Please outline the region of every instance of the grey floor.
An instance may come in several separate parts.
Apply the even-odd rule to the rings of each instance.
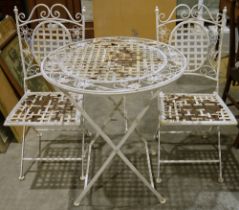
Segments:
[[[154,210],[158,209],[201,210],[234,210],[239,209],[239,150],[235,150],[232,146],[237,131],[236,127],[224,127],[222,131],[223,174],[225,183],[217,183],[218,165],[212,164],[162,165],[162,182],[156,187],[167,199],[166,204],[160,204],[157,200],[137,178],[124,164],[118,157],[111,164],[79,207],[73,207],[74,200],[82,190],[83,183],[80,179],[81,167],[81,162],[49,163],[26,163],[24,181],[18,181],[21,144],[12,143],[5,154],[0,154],[0,210],[74,210],[78,209],[93,210],[103,210],[107,209],[122,210]],[[215,147],[216,143],[215,132],[208,134],[203,138],[197,134],[201,128],[196,128],[193,135],[162,135],[162,158],[212,158],[216,156]],[[48,157],[60,155],[65,156],[77,156],[81,154],[81,145],[80,141],[81,137],[80,132],[69,131],[44,132],[43,139],[52,141],[44,141],[43,155]],[[157,123],[157,106],[156,100],[138,128],[149,141],[153,169],[156,176],[156,143],[154,136]],[[138,140],[137,136],[133,134],[123,150],[128,158],[147,178],[146,158],[143,149],[143,145]],[[98,98],[86,97],[87,110],[97,123],[102,124],[104,118],[112,107],[110,102],[105,98],[97,97]],[[110,149],[100,138],[93,149],[90,174],[94,174],[109,154]],[[149,98],[150,92],[127,97],[127,107],[131,121],[139,110],[140,111]],[[183,78],[165,88],[168,91],[176,89],[183,92],[185,88],[193,90],[196,86],[201,87],[199,91],[207,91],[206,80],[193,81],[193,86],[187,86],[185,82],[188,78]],[[107,127],[107,133],[116,139],[120,139],[123,129],[121,116],[116,114]],[[35,132],[30,130],[27,137],[27,152],[29,156],[37,153],[38,143]]]

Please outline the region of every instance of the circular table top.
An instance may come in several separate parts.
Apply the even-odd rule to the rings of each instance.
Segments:
[[[44,78],[53,85],[70,92],[107,95],[122,94],[126,94],[156,89],[173,81],[180,77],[186,68],[186,58],[178,50],[171,46],[151,40],[147,39],[128,37],[105,37],[86,40],[69,44],[49,53],[43,60],[41,64],[41,70]]]

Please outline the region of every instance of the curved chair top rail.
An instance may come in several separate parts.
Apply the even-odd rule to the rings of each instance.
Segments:
[[[184,4],[180,4],[176,6],[166,18],[166,15],[164,13],[160,13],[159,9],[156,5],[155,11],[157,20],[161,25],[163,24],[167,24],[175,22],[179,22],[184,21],[188,19],[193,19],[201,21],[205,23],[212,24],[220,26],[222,23],[223,18],[223,14],[226,14],[227,11],[226,6],[223,10],[223,13],[217,13],[216,16],[212,14],[208,7],[202,4],[197,4],[192,7],[187,6],[189,5]],[[181,18],[175,18],[176,14],[176,12],[178,9],[182,9]]]
[[[82,13],[79,12],[74,15],[76,16],[72,16],[69,11],[64,5],[57,3],[58,4],[54,4],[50,7],[49,7],[45,4],[39,4],[35,5],[27,18],[26,19],[26,15],[23,13],[18,13],[18,10],[16,6],[14,7],[14,11],[16,15],[17,22],[19,22],[19,26],[23,26],[27,24],[41,21],[44,19],[49,20],[53,20],[63,22],[71,22],[75,24],[80,24],[78,25],[83,26],[85,22],[85,15],[84,17],[85,11],[85,7],[82,8]],[[60,16],[63,14],[67,16],[64,17]],[[39,15],[39,17],[36,17],[37,12]]]

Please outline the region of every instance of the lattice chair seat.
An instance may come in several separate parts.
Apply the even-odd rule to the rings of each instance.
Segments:
[[[159,98],[160,110],[160,121],[165,125],[179,124],[180,125],[191,125],[195,124],[200,125],[236,125],[237,122],[231,112],[222,100],[217,93],[211,94],[165,94],[161,93]]]
[[[76,110],[75,106],[71,102],[68,97],[61,92],[29,92],[24,95],[11,112],[8,116],[5,121],[5,125],[18,126],[56,126],[71,125],[75,125],[80,124],[80,112]],[[82,101],[82,96],[76,96],[79,103]]]

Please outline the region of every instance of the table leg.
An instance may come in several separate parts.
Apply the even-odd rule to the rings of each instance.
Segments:
[[[137,116],[132,123],[127,132],[123,137],[118,144],[119,145],[115,145],[112,141],[107,135],[92,119],[79,104],[77,104],[73,98],[67,93],[76,107],[80,111],[83,116],[88,122],[99,134],[108,144],[113,150],[110,154],[109,156],[101,167],[96,173],[85,189],[82,192],[79,196],[74,203],[74,205],[78,206],[79,205],[81,201],[89,191],[110,163],[115,156],[118,155],[125,163],[148,188],[155,196],[159,199],[160,203],[165,203],[166,199],[158,192],[135,167],[128,159],[120,150],[121,148],[128,139],[131,134],[135,129],[138,124],[148,110],[153,100],[157,95],[157,91],[152,98],[151,97],[150,101]]]
[[[93,139],[91,141],[89,145],[89,149],[87,161],[86,176],[84,184],[84,190],[87,186],[88,182],[89,170],[91,154],[92,147],[93,145],[100,135],[98,132]],[[119,102],[114,104],[115,105],[113,110],[112,111],[108,116],[106,120],[104,122],[101,128],[103,130],[110,121],[113,116],[114,116],[116,109],[117,111],[122,103],[123,99],[122,98]]]
[[[151,163],[149,152],[147,140],[146,140],[137,128],[135,128],[135,132],[143,143],[144,143],[146,154],[147,163],[148,169],[150,180],[152,187],[155,187],[154,184],[152,172]],[[124,111],[125,110],[125,106],[123,111],[122,109],[121,111],[120,106],[117,106],[117,104],[113,98],[111,97],[109,97],[109,99],[113,104],[115,108],[115,111],[118,111],[125,120],[125,121],[129,122],[129,120],[127,116]],[[151,92],[151,93],[153,97],[153,92]]]

